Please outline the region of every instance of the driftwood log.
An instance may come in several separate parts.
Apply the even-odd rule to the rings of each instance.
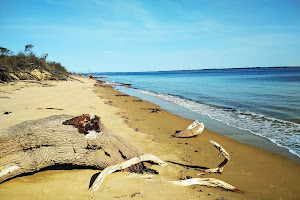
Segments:
[[[146,161],[150,161],[156,163],[161,166],[163,166],[167,165],[166,163],[155,156],[150,154],[145,154],[147,155],[143,155],[136,157],[130,159],[121,163],[105,168],[96,179],[93,184],[89,189],[90,191],[94,191],[98,189],[101,184],[106,176],[118,170],[122,170],[136,164]]]
[[[173,135],[173,137],[182,138],[186,138],[195,137],[201,133],[202,133],[205,127],[203,123],[202,123],[197,120],[194,121],[187,127],[181,131],[178,132]]]
[[[83,115],[72,120],[73,116],[63,115],[57,115],[37,120],[31,121],[27,121],[9,128],[0,130],[0,183],[24,173],[35,172],[47,167],[57,165],[64,165],[87,166],[102,169],[122,162],[129,159],[143,155],[140,151],[127,141],[120,136],[105,127],[101,122],[99,117],[92,115]]]
[[[230,157],[228,153],[221,145],[216,142],[211,140],[210,142],[214,147],[218,149],[220,153],[219,152],[219,156],[223,156],[224,158],[224,160],[217,166],[219,167],[204,170],[204,172],[203,173],[199,173],[196,175],[203,175],[213,173],[222,173],[223,170],[225,165],[227,164],[230,159]]]
[[[171,183],[182,186],[188,186],[197,185],[211,187],[218,188],[222,188],[232,192],[240,193],[244,193],[244,192],[229,184],[223,181],[213,178],[193,178],[189,179],[176,181],[170,181]]]

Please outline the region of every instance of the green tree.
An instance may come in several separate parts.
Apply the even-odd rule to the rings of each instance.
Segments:
[[[27,44],[29,45],[25,45],[25,52],[29,52],[32,53],[32,48],[35,46],[31,44]]]
[[[1,46],[0,49],[1,56],[2,55],[8,55],[10,52],[11,51],[6,48]]]

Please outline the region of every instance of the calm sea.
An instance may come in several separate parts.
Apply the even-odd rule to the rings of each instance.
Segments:
[[[249,135],[255,135],[266,138],[277,145],[286,148],[292,153],[300,157],[300,68],[251,68],[249,69],[196,70],[188,71],[137,72],[132,73],[97,73],[93,75],[99,76],[106,75],[105,81],[114,81],[118,83],[124,83],[131,84],[131,88],[118,87],[122,92],[139,97],[152,102],[161,106],[169,111],[187,118],[202,120],[208,128],[246,143],[251,143],[251,136]],[[256,145],[264,148],[266,144]],[[259,143],[255,138],[252,143]],[[244,134],[249,131],[250,134]]]

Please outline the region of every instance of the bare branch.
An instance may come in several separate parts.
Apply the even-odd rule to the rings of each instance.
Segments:
[[[164,161],[161,160],[157,157],[153,155],[149,154],[145,154],[145,155],[138,156],[125,161],[115,165],[105,168],[96,179],[92,185],[89,189],[90,191],[94,191],[98,189],[101,184],[106,176],[118,170],[120,170],[124,169],[141,162],[146,161],[151,161],[158,164],[162,166],[167,165]]]
[[[221,188],[234,192],[243,193],[243,192],[239,190],[235,187],[223,181],[213,178],[191,178],[193,179],[189,179],[177,181],[170,181],[171,183],[182,186],[186,186],[197,185],[211,187],[217,188]]]
[[[211,140],[210,143],[220,151],[220,154],[218,155],[222,155],[224,158],[224,159],[219,165],[217,168],[210,169],[204,170],[204,173],[199,173],[196,175],[202,175],[212,173],[221,173],[223,170],[223,168],[227,163],[230,159],[230,157],[227,151],[219,144],[218,143]]]

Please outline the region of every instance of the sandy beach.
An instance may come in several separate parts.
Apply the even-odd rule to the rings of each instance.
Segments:
[[[6,128],[25,121],[38,119],[53,115],[66,114],[76,116],[86,113],[92,113],[100,116],[104,125],[126,139],[144,153],[152,154],[167,162],[168,166],[161,166],[153,165],[152,168],[158,171],[158,175],[147,174],[143,175],[125,172],[117,172],[108,176],[98,190],[94,192],[87,191],[92,176],[101,171],[89,169],[57,170],[44,171],[25,176],[18,177],[0,184],[0,199],[280,199],[300,199],[300,165],[285,157],[266,150],[244,144],[206,129],[199,136],[192,138],[176,138],[170,137],[177,131],[186,128],[192,121],[167,112],[152,103],[131,96],[125,95],[93,79],[83,78],[77,78],[81,81],[44,81],[45,84],[25,82],[20,82],[0,86],[0,128]],[[168,182],[178,180],[186,176],[190,176],[194,178],[200,177],[194,174],[199,173],[199,167],[205,167],[212,168],[216,167],[221,163],[223,158],[218,157],[219,151],[210,144],[209,140],[214,140],[220,144],[227,150],[231,157],[222,174],[205,175],[201,177],[216,178],[224,181],[244,192],[243,194],[226,191],[219,188],[209,188],[201,186],[190,186],[186,187],[174,185]]]

